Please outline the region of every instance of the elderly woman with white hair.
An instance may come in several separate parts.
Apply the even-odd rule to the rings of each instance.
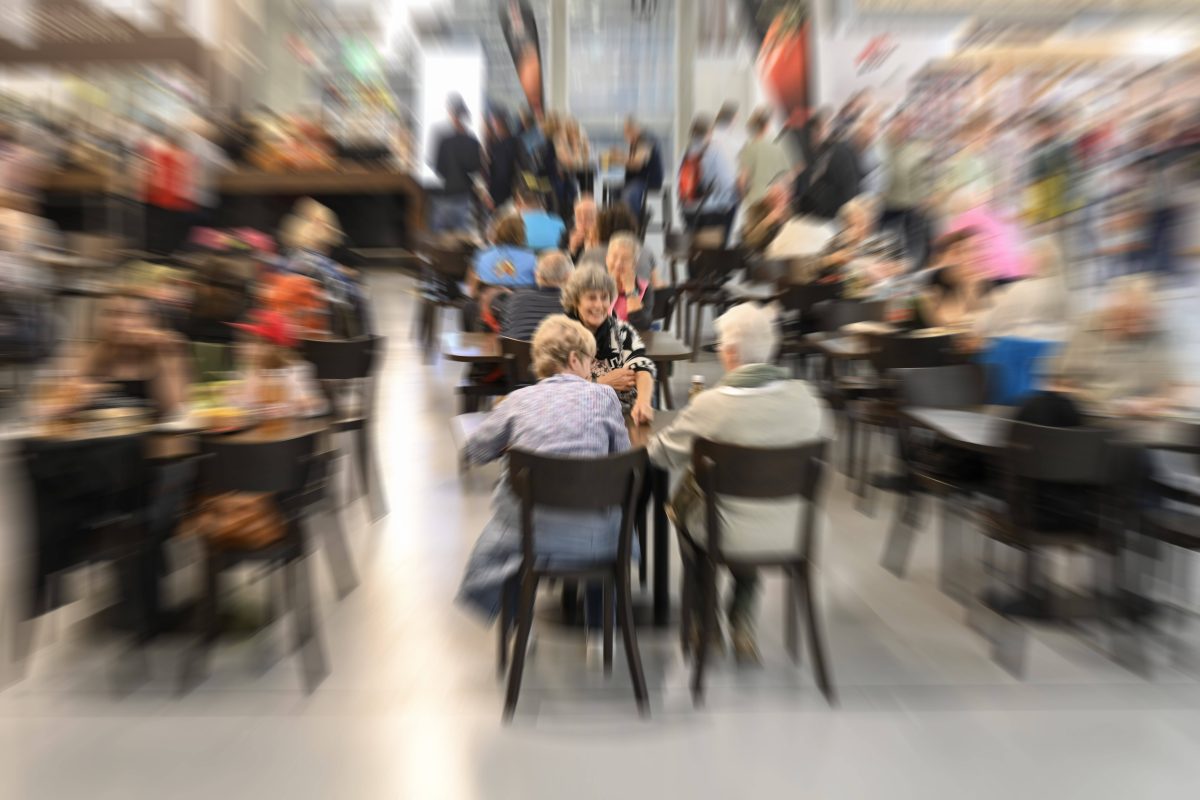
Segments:
[[[595,337],[581,324],[560,314],[544,319],[533,338],[532,356],[539,383],[513,392],[491,413],[464,446],[464,458],[477,465],[501,458],[506,451],[513,448],[555,456],[600,457],[627,450],[631,447],[620,404],[612,388],[591,382],[591,370],[596,351]],[[503,589],[516,577],[522,558],[520,505],[505,474],[493,494],[493,515],[479,539],[470,558],[459,592],[459,600],[491,621],[499,611]],[[552,509],[536,510],[538,557],[549,565],[567,567],[613,557],[618,543],[619,513],[583,513]]]
[[[617,296],[616,283],[612,276],[597,266],[587,265],[575,270],[563,290],[562,305],[570,317],[582,323],[595,336],[596,352],[591,371],[594,382],[612,387],[617,393],[622,405],[637,423],[649,422],[653,417],[652,402],[656,372],[654,364],[646,355],[645,346],[634,327],[610,313]]]
[[[672,513],[677,523],[701,549],[706,539],[704,499],[689,470],[694,440],[704,438],[747,447],[787,447],[829,436],[830,418],[823,402],[806,382],[791,379],[788,372],[772,363],[779,342],[772,312],[747,303],[732,308],[716,321],[719,358],[727,373],[715,387],[696,396],[669,427],[653,438],[647,447],[651,461],[684,477],[672,499]],[[723,516],[722,549],[729,554],[757,554],[792,549],[801,511],[799,501],[766,501],[725,498],[718,502],[718,512]],[[736,572],[728,616],[735,653],[740,661],[753,662],[759,660],[753,626],[758,579],[754,572]],[[698,631],[687,632],[695,639]]]
[[[1162,311],[1156,307],[1153,282],[1148,275],[1132,275],[1115,279],[1108,284],[1109,294],[1103,307],[1079,322],[1054,368],[1052,388],[1071,395],[1095,411],[1141,416],[1154,416],[1166,410],[1174,393],[1177,371],[1169,342],[1156,317]]]
[[[654,291],[651,281],[638,276],[637,271],[642,245],[633,233],[621,232],[613,235],[609,242],[606,257],[606,268],[616,283],[616,297],[610,311],[615,317],[628,323],[641,332],[649,330],[653,321]]]

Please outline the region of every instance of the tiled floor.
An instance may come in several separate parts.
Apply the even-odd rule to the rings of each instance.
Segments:
[[[83,603],[67,607],[42,627],[41,645],[29,676],[0,693],[0,798],[425,798],[798,797],[830,798],[1195,797],[1200,790],[1200,682],[1160,658],[1149,681],[1116,665],[1084,637],[1039,630],[1031,647],[1027,680],[1018,682],[992,663],[986,643],[965,625],[962,609],[935,589],[936,537],[932,528],[921,537],[909,577],[899,580],[877,565],[891,504],[884,498],[873,520],[854,511],[841,476],[831,481],[820,584],[841,707],[827,708],[806,672],[792,667],[782,648],[782,586],[768,581],[762,617],[763,669],[743,670],[718,662],[705,710],[693,710],[675,633],[643,633],[641,643],[653,700],[651,721],[638,720],[619,651],[612,679],[602,677],[598,648],[586,648],[578,633],[540,627],[515,725],[501,727],[502,689],[494,674],[494,637],[451,604],[465,556],[486,518],[494,467],[458,478],[448,425],[459,369],[453,364],[424,365],[408,339],[412,307],[406,278],[382,273],[371,278],[384,332],[390,337],[379,440],[391,514],[378,525],[368,526],[361,503],[347,510],[361,587],[337,603],[321,556],[314,560],[331,675],[312,698],[302,693],[296,663],[286,655],[264,672],[257,670],[254,646],[224,647],[207,683],[182,700],[173,696],[174,650],[156,650],[151,683],[121,700],[106,685],[113,652],[82,637]],[[676,373],[680,397],[693,370],[716,376],[711,355],[703,365]],[[13,508],[12,460],[4,460],[4,510]],[[21,568],[9,535],[3,574]]]

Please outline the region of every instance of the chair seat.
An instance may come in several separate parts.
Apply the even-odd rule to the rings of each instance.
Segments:
[[[1147,535],[1169,544],[1187,549],[1200,550],[1200,515],[1173,509],[1155,508],[1142,513],[1143,530]]]
[[[1086,530],[1034,531],[1019,529],[1014,525],[1007,509],[974,508],[974,517],[981,525],[982,532],[990,538],[1001,543],[1020,548],[1030,548],[1051,546],[1064,547],[1086,547],[1112,550],[1112,546],[1105,546],[1105,539],[1099,532]]]

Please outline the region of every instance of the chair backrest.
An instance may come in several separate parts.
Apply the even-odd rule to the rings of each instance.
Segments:
[[[537,506],[578,511],[600,511],[618,507],[622,510],[618,557],[626,564],[631,552],[634,510],[641,493],[647,466],[647,457],[644,449],[639,448],[622,453],[596,458],[572,458],[542,455],[519,450],[510,450],[508,456],[509,480],[521,503],[523,551],[527,563],[532,565],[534,556],[534,538],[533,511]]]
[[[524,340],[507,337],[499,337],[501,352],[505,357],[509,372],[509,381],[511,389],[535,383],[537,379],[533,373],[532,366],[531,342]]]
[[[858,322],[871,321],[875,322],[884,321],[886,314],[886,302],[882,301],[867,302],[852,300],[835,300],[821,305],[822,330],[829,332],[836,332],[846,325]]]
[[[834,300],[841,288],[837,284],[829,283],[817,283],[793,284],[787,283],[780,300],[784,311],[801,313],[802,315],[810,313],[818,303]]]
[[[368,377],[374,373],[379,357],[383,349],[384,338],[379,336],[369,336],[350,340],[302,340],[300,347],[303,357],[314,365],[317,380],[346,380]]]
[[[472,265],[472,251],[461,246],[447,247],[443,245],[431,245],[427,252],[427,258],[431,269],[435,274],[452,281],[460,281],[465,279]]]
[[[234,492],[291,494],[301,491],[305,486],[309,473],[311,460],[316,450],[317,435],[312,434],[268,442],[245,442],[218,436],[204,437],[201,441],[200,474],[198,485],[203,494]]]
[[[945,366],[954,358],[955,337],[951,335],[932,337],[914,337],[907,334],[889,334],[871,337],[873,345],[871,359],[872,365],[880,375],[895,369],[914,368],[931,368]]]
[[[669,331],[671,319],[678,300],[678,290],[671,287],[664,287],[655,290],[652,317],[652,322],[663,321],[663,331]]]
[[[950,409],[965,409],[982,405],[986,399],[986,372],[977,364],[960,364],[959,365],[916,368],[901,368],[893,371],[891,375],[899,381],[899,395],[902,405],[912,407],[924,407]]]
[[[1051,427],[1013,421],[1006,442],[1006,462],[1011,475],[1019,479],[1069,485],[1101,487],[1109,485],[1113,482],[1113,431],[1081,427],[1067,428]]]
[[[705,496],[706,508],[706,529],[709,552],[718,560],[722,558],[720,519],[717,509],[717,499],[722,496],[756,500],[783,500],[794,498],[806,501],[806,513],[800,522],[797,544],[798,556],[811,559],[814,536],[816,499],[824,469],[825,440],[820,440],[785,448],[760,448],[739,446],[700,438],[694,442],[692,456],[693,474]]]
[[[737,271],[745,266],[744,253],[739,249],[719,249],[697,248],[692,251],[689,261],[689,282],[705,286],[709,285],[716,286],[725,282]]]

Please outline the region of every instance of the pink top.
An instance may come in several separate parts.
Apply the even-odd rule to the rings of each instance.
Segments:
[[[1004,221],[983,206],[979,206],[960,214],[950,221],[945,233],[951,233],[968,228],[975,228],[979,235],[977,244],[983,273],[987,278],[1013,280],[1028,277],[1030,270],[1016,227]]]
[[[624,321],[628,321],[627,299],[623,294],[617,297],[610,309],[610,314],[615,314],[617,318]],[[638,289],[638,297],[643,300],[650,282],[640,279],[635,279]]]

